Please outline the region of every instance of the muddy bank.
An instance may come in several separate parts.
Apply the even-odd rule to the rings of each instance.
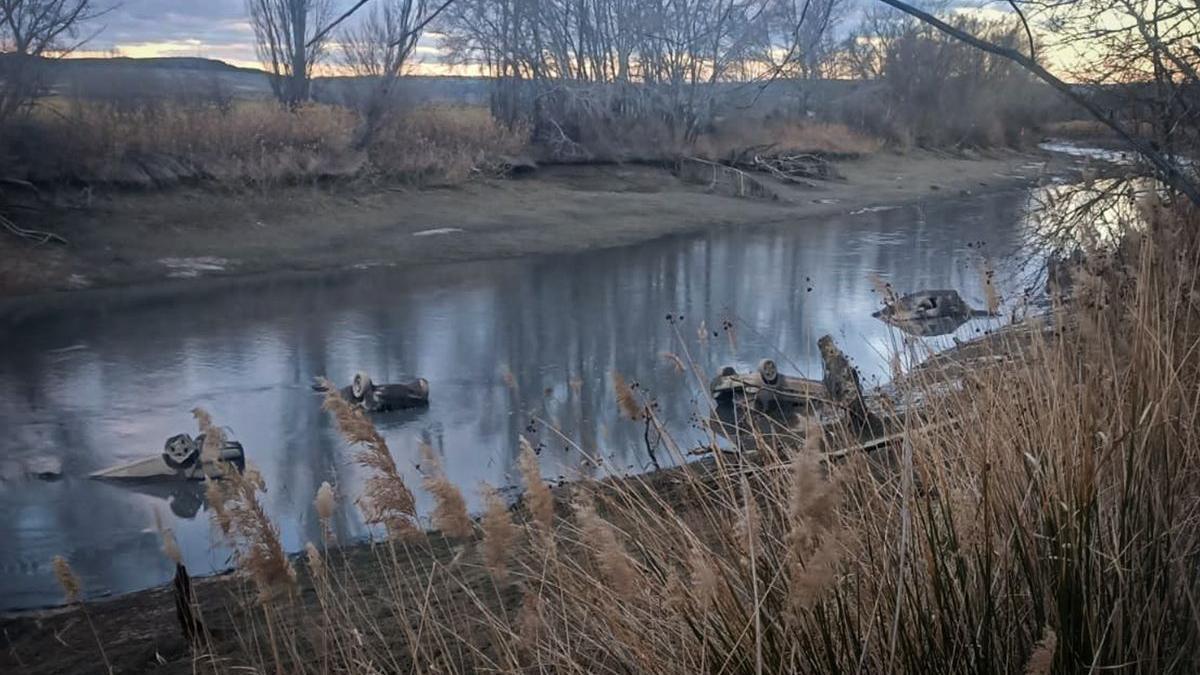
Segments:
[[[1027,185],[1058,169],[1066,159],[1046,153],[1024,154],[1001,152],[968,158],[912,152],[902,155],[885,153],[837,164],[843,180],[818,181],[811,187],[786,185],[761,177],[775,198],[729,196],[718,186],[683,181],[666,168],[640,165],[546,167],[528,177],[505,180],[483,180],[451,188],[421,190],[376,186],[294,186],[265,193],[189,187],[160,192],[64,192],[21,219],[23,225],[60,234],[68,245],[32,244],[7,235],[0,238],[0,296],[27,296],[45,292],[126,286],[173,279],[390,265],[401,266],[556,253],[627,244],[710,226],[786,221]]]
[[[117,597],[90,601],[85,604],[0,616],[0,672],[29,674],[72,673],[195,673],[198,666],[177,619],[174,587],[168,585]],[[467,588],[486,601],[490,610],[512,612],[519,608],[523,584],[516,578],[494,583],[481,560],[480,538],[452,539],[432,531],[418,540],[392,548],[388,542],[354,544],[326,550],[324,556],[336,574],[348,573],[355,581],[341,589],[345,600],[359,606],[366,615],[378,617],[383,627],[397,620],[387,587],[406,588],[420,598],[437,569],[452,569],[465,588],[447,584],[435,591],[441,602],[460,603],[464,611],[475,611]],[[255,657],[245,652],[246,629],[262,618],[252,581],[234,572],[190,580],[219,672],[254,662]],[[698,462],[687,468],[666,469],[632,479],[640,489],[652,490],[684,513],[689,499],[681,471],[698,471],[701,477],[712,471],[712,463]],[[320,606],[304,555],[292,556],[298,579],[292,598],[278,600],[290,615],[309,621],[320,615]],[[554,487],[558,517],[570,517],[571,485]],[[395,641],[393,649],[402,659],[406,649],[404,632],[398,629],[387,638]],[[413,626],[420,622],[420,606],[399,608]],[[519,523],[529,516],[519,503],[514,508],[514,517]],[[488,632],[481,624],[475,643],[486,644]],[[398,576],[391,562],[395,553],[403,560]],[[205,670],[210,656],[204,655],[200,670]]]

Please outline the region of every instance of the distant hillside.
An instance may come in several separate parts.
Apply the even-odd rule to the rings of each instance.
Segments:
[[[55,93],[86,98],[119,98],[142,99],[161,97],[264,99],[272,96],[267,74],[261,70],[234,66],[219,60],[196,57],[163,57],[145,58],[113,57],[96,58],[43,59],[48,84]],[[448,103],[481,104],[487,101],[488,82],[485,78],[429,76],[405,77],[397,89],[401,97],[415,103]],[[350,103],[366,94],[372,82],[369,78],[335,77],[314,79],[313,94],[316,101]],[[14,56],[0,54],[0,68],[5,60]]]
[[[262,70],[234,66],[219,60],[195,57],[168,57],[146,58],[115,57],[46,60],[48,85],[58,94],[94,99],[144,101],[159,98],[194,99],[211,101],[237,99],[270,99],[272,94],[267,74]],[[877,85],[870,83],[832,80],[795,82],[780,80],[766,90],[751,84],[722,83],[715,86],[726,90],[725,113],[734,116],[760,116],[783,110],[834,114],[832,109],[851,96],[873,96]],[[412,104],[436,103],[487,105],[493,82],[489,78],[456,76],[411,76],[403,78],[396,87],[397,99]],[[315,101],[353,105],[365,101],[374,83],[373,78],[355,77],[314,78],[312,94]],[[0,67],[4,58],[13,57],[0,55]]]
[[[105,58],[94,57],[61,59],[54,62],[61,67],[104,66],[127,68],[143,68],[173,70],[196,70],[222,72],[233,72],[262,73],[258,69],[238,67],[217,59],[198,57],[153,57],[139,58],[118,56]]]

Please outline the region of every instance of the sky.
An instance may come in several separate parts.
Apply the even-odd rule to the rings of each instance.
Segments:
[[[244,0],[94,0],[100,7],[109,6],[111,10],[95,22],[92,30],[101,29],[75,56],[108,56],[117,55],[131,57],[177,56],[195,56],[218,59],[237,66],[260,67],[255,52],[253,31],[247,20]],[[414,72],[422,74],[443,74],[449,71],[438,59],[437,36],[426,34],[418,48]],[[958,10],[985,13],[994,17],[1007,12],[1007,6],[986,0],[952,0],[951,4],[960,5]],[[339,13],[352,4],[354,0],[334,0],[335,11]],[[336,74],[327,64],[322,74]],[[861,3],[869,0],[851,0]]]
[[[104,56],[149,57],[180,56],[214,58],[239,66],[256,68],[260,65],[255,53],[253,31],[247,19],[244,0],[94,0],[98,6],[111,9],[95,22],[91,30],[101,29],[73,56]],[[436,38],[426,34],[419,46],[417,72],[435,73],[442,70],[436,62]],[[353,4],[351,0],[335,0],[334,7],[338,13]]]
[[[79,51],[88,56],[110,55],[114,51],[129,57],[171,56],[199,56],[218,59],[240,66],[257,66],[252,29],[247,21],[244,0],[122,0],[107,13],[93,23],[102,30]],[[100,0],[99,5],[104,6],[104,0]]]

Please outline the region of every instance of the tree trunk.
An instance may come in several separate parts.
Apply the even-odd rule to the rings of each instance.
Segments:
[[[295,108],[308,99],[308,93],[307,50],[305,36],[306,32],[307,8],[306,0],[292,0],[291,5],[292,18],[291,55],[291,76],[288,85],[288,91],[287,102],[290,107]]]
[[[860,438],[868,438],[881,434],[884,430],[882,421],[867,408],[858,373],[834,342],[831,336],[827,335],[820,338],[818,343],[823,363],[823,382],[831,400],[848,412],[850,420],[850,431]]]

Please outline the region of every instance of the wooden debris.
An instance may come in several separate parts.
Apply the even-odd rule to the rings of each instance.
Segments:
[[[818,342],[823,364],[823,382],[830,398],[835,404],[846,410],[849,415],[851,432],[860,437],[877,436],[884,432],[884,425],[882,420],[868,409],[862,389],[858,372],[849,362],[845,355],[835,344],[832,336],[824,335]]]
[[[190,580],[190,576],[183,564],[176,562],[176,570],[173,582],[174,600],[177,620],[180,626],[184,640],[190,645],[196,645],[203,632],[203,626],[195,610],[195,600]]]
[[[776,192],[759,179],[738,168],[694,157],[690,157],[679,160],[676,170],[677,175],[686,182],[705,184],[710,192],[742,198],[753,197],[775,200],[779,198]]]

